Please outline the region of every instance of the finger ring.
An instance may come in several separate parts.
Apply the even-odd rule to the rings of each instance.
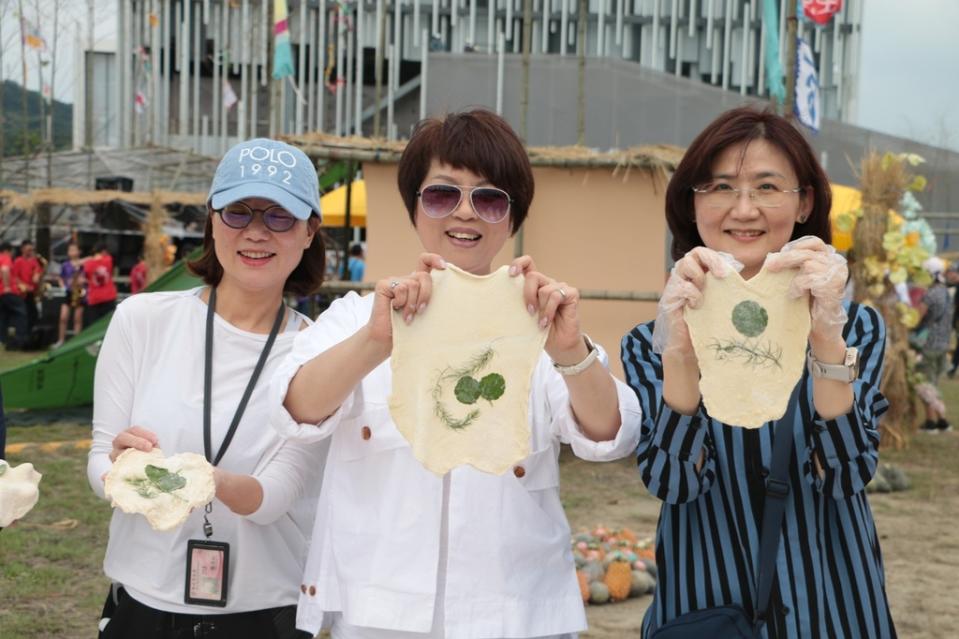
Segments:
[[[389,285],[389,286],[391,290],[396,288],[399,284],[400,282],[397,280],[392,280]]]
[[[567,298],[567,294],[565,290],[566,289],[560,288],[558,291],[564,300],[565,299]]]

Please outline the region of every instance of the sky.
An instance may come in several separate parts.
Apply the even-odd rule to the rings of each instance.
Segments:
[[[863,0],[865,4],[863,15],[858,113],[853,124],[934,145],[959,150],[959,82],[954,79],[959,62],[959,0]],[[50,48],[53,40],[53,8],[60,5],[60,24],[57,51],[57,73],[53,88],[57,99],[72,103],[75,91],[73,66],[77,53],[75,45],[78,32],[85,40],[89,0],[0,0],[0,41],[3,45],[1,70],[3,78],[20,82],[22,76],[19,61],[19,25],[14,14],[21,2],[27,18],[38,25]],[[94,6],[95,42],[100,45],[111,43],[115,36],[117,0],[92,0]],[[36,54],[28,50],[28,88],[37,89]],[[46,66],[44,72],[47,84],[51,67]]]
[[[955,79],[959,66],[959,0],[867,0],[864,7],[861,51],[862,59],[859,92],[859,113],[857,125],[959,151],[959,82]]]

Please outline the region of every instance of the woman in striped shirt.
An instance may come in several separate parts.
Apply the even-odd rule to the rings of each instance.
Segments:
[[[657,321],[637,326],[623,340],[622,357],[628,381],[639,397],[644,419],[638,454],[640,476],[650,492],[664,502],[657,532],[658,587],[643,624],[643,637],[684,613],[734,603],[753,615],[761,521],[774,432],[789,424],[796,442],[789,469],[790,489],[783,521],[773,587],[762,635],[770,638],[823,639],[894,638],[896,634],[889,609],[877,532],[864,489],[877,467],[878,422],[888,403],[879,391],[885,334],[880,316],[872,308],[840,302],[847,275],[846,261],[828,246],[831,191],[826,177],[802,135],[785,118],[746,107],[723,113],[694,140],[672,178],[666,194],[667,220],[673,235],[672,256],[677,261],[664,290]],[[798,268],[795,284],[812,299],[809,356],[826,365],[842,364],[858,350],[859,366],[848,369],[852,382],[835,379],[842,370],[824,377],[804,372],[784,416],[757,429],[734,428],[710,417],[700,401],[698,364],[683,316],[684,306],[699,306],[707,270],[721,278],[739,266],[747,280],[765,265],[768,270]]]

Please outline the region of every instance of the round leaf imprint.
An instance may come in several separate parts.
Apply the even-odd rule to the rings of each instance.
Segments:
[[[747,300],[741,302],[735,306],[732,312],[732,323],[739,333],[747,337],[755,337],[761,335],[767,327],[768,321],[768,314],[766,310],[756,302],[751,300]]]

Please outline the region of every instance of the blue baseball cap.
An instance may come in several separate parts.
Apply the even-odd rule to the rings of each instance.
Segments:
[[[300,149],[280,141],[264,138],[256,138],[239,143],[230,148],[220,162],[214,176],[208,198],[208,205],[216,211],[236,201],[252,197],[261,197],[275,202],[301,220],[307,220],[313,212],[322,220],[319,198],[319,184],[315,168],[310,160]]]

